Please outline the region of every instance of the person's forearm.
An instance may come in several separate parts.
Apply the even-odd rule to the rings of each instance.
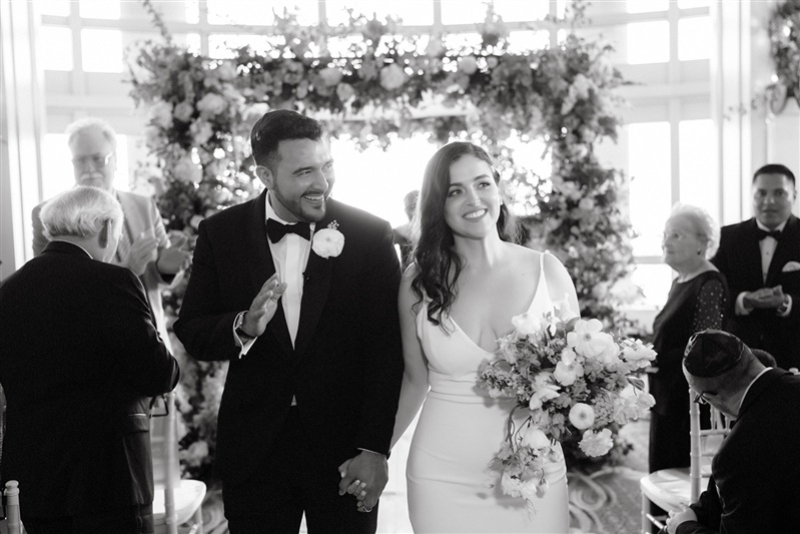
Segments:
[[[429,387],[427,381],[413,381],[404,376],[398,407],[394,430],[391,444],[393,448],[405,432],[418,413],[426,397]]]

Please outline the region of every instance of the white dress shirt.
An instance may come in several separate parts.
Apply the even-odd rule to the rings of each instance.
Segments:
[[[281,298],[281,303],[289,332],[291,341],[294,346],[298,328],[303,291],[304,275],[311,249],[311,242],[294,233],[287,233],[279,242],[273,243],[267,239],[279,282],[286,283],[287,287]],[[266,197],[266,217],[286,225],[296,224],[285,221],[277,215],[270,202],[270,193]],[[255,341],[255,339],[248,340],[243,342],[236,333],[234,327],[234,336],[241,348],[240,358],[246,354]],[[316,225],[311,222],[310,227],[312,237]],[[246,313],[241,311],[240,315]]]
[[[761,264],[763,281],[765,282],[774,253],[778,243],[776,239],[772,237],[766,237],[759,241],[759,247],[761,254]],[[737,297],[735,308],[736,315],[749,315],[753,310],[744,306],[744,299],[746,292],[741,292]],[[782,317],[788,316],[792,308],[792,300],[790,295],[787,308],[783,312],[778,314]],[[765,231],[771,231],[757,220],[756,221],[758,228]],[[788,221],[783,221],[785,222],[774,229],[778,231],[783,231]]]

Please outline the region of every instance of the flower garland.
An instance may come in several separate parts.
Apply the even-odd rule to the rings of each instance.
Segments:
[[[776,6],[773,11],[768,26],[771,45],[770,52],[776,69],[775,82],[768,87],[768,92],[770,107],[773,112],[779,113],[785,106],[786,100],[793,95],[800,106],[800,0],[785,0]]]
[[[333,136],[350,137],[357,147],[387,146],[395,139],[422,133],[439,145],[456,138],[472,140],[490,149],[509,185],[509,194],[522,199],[532,240],[529,245],[554,252],[575,278],[583,316],[597,317],[617,329],[624,325],[616,305],[633,292],[624,282],[631,268],[630,227],[619,211],[617,192],[622,183],[620,172],[602,167],[593,153],[593,144],[604,138],[616,139],[619,100],[613,91],[625,82],[608,61],[609,49],[571,35],[556,47],[516,54],[509,52],[509,31],[490,3],[484,23],[477,25],[482,42],[474,47],[447,48],[444,35],[414,36],[400,34],[396,21],[371,19],[350,12],[350,23],[333,28],[327,26],[303,27],[287,12],[278,19],[267,50],[258,52],[248,47],[233,50],[230,59],[214,59],[189,52],[166,37],[164,42],[146,42],[129,61],[131,97],[148,112],[145,138],[156,163],[140,169],[142,176],[155,182],[160,209],[170,230],[184,231],[192,241],[200,221],[222,209],[253,197],[261,188],[252,171],[247,139],[253,122],[268,109],[293,108],[322,120]],[[214,450],[215,428],[207,411],[220,400],[214,396],[222,387],[206,385],[205,380],[225,380],[221,364],[198,362],[184,356],[182,363],[193,368],[185,374],[183,411],[188,433],[182,442],[187,452],[183,460],[194,477],[206,472]],[[536,176],[516,166],[505,141],[511,136],[543,139],[553,158],[553,176]],[[164,295],[168,315],[177,312],[185,282]],[[149,0],[144,1],[163,37],[169,32]],[[577,25],[587,3],[574,0],[571,10]],[[345,39],[351,44],[337,54],[328,48]],[[432,104],[438,112],[424,115]],[[442,117],[442,107],[453,112]],[[209,459],[199,455],[208,449]]]

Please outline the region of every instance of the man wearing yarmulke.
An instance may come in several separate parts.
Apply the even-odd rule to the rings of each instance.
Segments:
[[[669,534],[744,533],[768,532],[772,533],[797,532],[800,522],[800,463],[797,457],[800,446],[800,377],[789,372],[764,366],[744,343],[733,335],[718,330],[706,330],[693,335],[684,353],[683,370],[690,386],[696,394],[695,402],[708,403],[731,419],[735,419],[735,424],[712,461],[712,474],[707,490],[701,494],[697,502],[668,520],[666,530]]]

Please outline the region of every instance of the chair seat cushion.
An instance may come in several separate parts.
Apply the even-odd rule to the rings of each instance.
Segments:
[[[691,505],[691,490],[689,468],[667,469],[655,472],[645,476],[640,481],[640,488],[644,496],[664,510],[680,512],[682,505]],[[708,477],[704,476],[701,482],[701,488],[705,488],[708,483]]]
[[[179,484],[174,491],[174,502],[177,519],[175,523],[180,524],[187,522],[201,505],[206,493],[206,486],[203,482],[194,480],[181,479]],[[153,505],[154,525],[160,525],[165,523],[165,495],[163,486],[156,485]]]

